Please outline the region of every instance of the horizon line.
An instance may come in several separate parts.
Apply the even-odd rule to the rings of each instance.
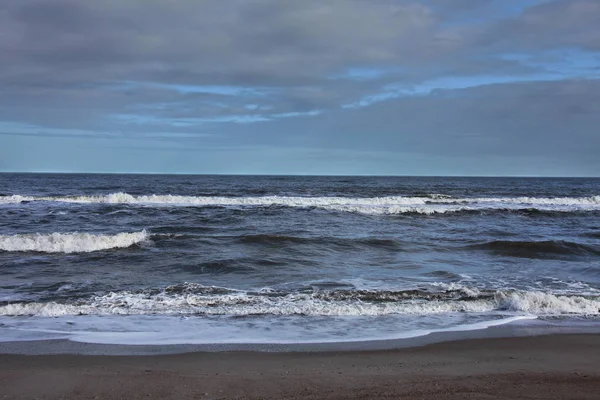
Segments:
[[[566,175],[562,176],[550,175],[424,175],[394,174],[279,174],[257,173],[191,173],[183,172],[179,173],[169,172],[77,172],[55,171],[0,171],[0,174],[31,174],[54,175],[153,175],[176,176],[225,176],[280,177],[387,177],[410,178],[414,177],[429,178],[533,178],[562,179],[599,179],[600,176],[582,176]]]

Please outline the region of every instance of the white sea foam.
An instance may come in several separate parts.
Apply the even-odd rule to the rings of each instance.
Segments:
[[[497,294],[495,301],[498,303],[500,309],[504,309],[512,311],[522,311],[532,313],[538,315],[559,315],[568,314],[591,315],[600,315],[600,297],[595,297],[589,298],[577,296],[554,295],[541,292],[513,292],[505,293],[501,292]]]
[[[0,196],[0,204],[11,204],[20,203],[26,201],[31,201],[36,200],[36,198],[27,196],[16,195],[12,195],[10,196]]]
[[[557,205],[570,206],[591,205],[595,206],[600,205],[600,195],[585,197],[565,197],[543,198],[530,197],[500,198],[483,198],[463,199],[453,200],[456,201],[462,201],[466,200],[481,203],[486,203],[490,202],[495,203],[528,204],[535,205]]]
[[[285,295],[273,296],[266,293],[251,293],[232,291],[220,294],[172,293],[164,291],[136,292],[123,291],[111,293],[71,304],[62,304],[54,302],[40,303],[12,303],[0,307],[0,316],[17,316],[28,315],[46,317],[52,317],[70,315],[218,315],[239,316],[258,315],[285,316],[296,315],[319,316],[377,316],[397,314],[424,315],[456,313],[486,313],[500,311],[506,311],[539,316],[581,315],[586,316],[600,315],[600,297],[589,297],[558,295],[540,292],[508,291],[498,291],[494,295],[467,299],[414,299],[391,301],[368,301],[347,297],[338,299],[321,296],[317,293],[292,293]]]
[[[10,251],[21,252],[30,251],[52,253],[65,253],[90,252],[115,248],[125,248],[148,239],[149,235],[144,229],[143,231],[128,233],[120,233],[113,235],[106,235],[74,232],[70,233],[32,234],[0,235],[0,251]]]
[[[160,195],[151,195],[135,196],[122,192],[105,195],[61,197],[34,197],[17,195],[0,197],[0,204],[20,203],[24,201],[41,201],[86,204],[125,204],[155,206],[159,205],[176,206],[224,206],[229,207],[278,206],[328,209],[334,211],[373,214],[394,214],[413,213],[430,214],[469,211],[503,209],[513,210],[530,209],[565,212],[576,211],[591,211],[600,210],[600,196],[543,198],[529,197],[462,198],[451,198],[439,195],[427,197],[416,197],[394,196],[362,198],[340,197],[304,197],[282,196],[240,197]]]

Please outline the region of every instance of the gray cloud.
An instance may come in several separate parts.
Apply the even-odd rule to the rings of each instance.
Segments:
[[[573,47],[595,51],[600,50],[600,31],[597,27],[600,16],[600,2],[593,0],[561,0],[553,2],[544,3],[526,10],[517,18],[502,21],[498,23],[482,35],[483,43],[496,49],[504,49],[508,51],[522,50],[527,51],[545,49],[557,49]]]
[[[277,136],[277,132],[285,128],[283,123],[260,123],[253,127],[253,135],[247,135],[247,129],[237,131],[237,141],[247,138],[254,143],[277,143],[281,148],[301,144],[315,148],[345,149],[349,150],[358,148],[367,151],[391,151],[459,158],[475,154],[481,157],[508,155],[513,156],[545,156],[566,162],[580,158],[595,159],[600,148],[600,135],[596,132],[600,122],[600,81],[569,80],[565,81],[486,85],[462,90],[441,90],[427,96],[397,98],[359,109],[343,110],[308,119],[299,120],[287,128],[290,134]]]
[[[598,149],[598,140],[592,129],[598,124],[597,80],[545,82],[552,61],[547,53],[565,51],[594,52],[600,51],[600,3],[594,0],[422,0],[311,0],[299,1],[255,0],[202,1],[190,0],[158,1],[108,0],[96,3],[73,0],[23,0],[0,3],[0,120],[4,135],[62,137],[119,137],[144,142],[143,146],[163,146],[171,137],[173,144],[190,143],[208,148],[243,148],[253,143],[282,151],[289,148],[409,152],[451,158],[475,153],[506,157],[525,154],[574,160]],[[400,94],[437,80],[453,78],[456,88],[408,97]],[[506,83],[461,89],[460,80],[481,76],[508,77]],[[343,107],[373,96],[382,96],[379,103],[351,109]],[[528,63],[514,55],[524,55],[548,62]],[[38,129],[17,129],[25,123]]]

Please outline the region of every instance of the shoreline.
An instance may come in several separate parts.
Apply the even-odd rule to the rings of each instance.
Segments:
[[[181,344],[111,344],[75,341],[66,339],[30,340],[0,342],[0,355],[54,355],[125,356],[164,355],[194,353],[245,352],[270,353],[303,353],[383,351],[421,347],[434,344],[470,340],[512,338],[547,336],[551,335],[600,334],[600,324],[596,321],[590,322],[578,320],[545,321],[537,319],[525,319],[499,325],[493,325],[478,329],[469,328],[444,331],[436,331],[416,336],[403,338],[356,341],[293,343],[225,343]]]
[[[146,356],[52,355],[0,355],[0,386],[5,399],[39,398],[44,399],[117,399],[124,398],[167,399],[188,398],[211,399],[290,399],[294,398],[343,399],[403,398],[420,399],[538,398],[551,399],[596,399],[600,388],[600,334],[573,334],[565,333],[539,336],[466,339],[391,350],[334,351],[320,352],[266,352],[244,351],[203,352]]]

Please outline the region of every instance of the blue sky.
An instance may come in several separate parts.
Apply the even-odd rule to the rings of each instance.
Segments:
[[[600,176],[600,30],[600,2],[595,0],[347,0],[287,2],[273,0],[208,2],[191,0],[82,2],[74,0],[26,0],[0,4],[0,171],[288,174],[478,175]]]

